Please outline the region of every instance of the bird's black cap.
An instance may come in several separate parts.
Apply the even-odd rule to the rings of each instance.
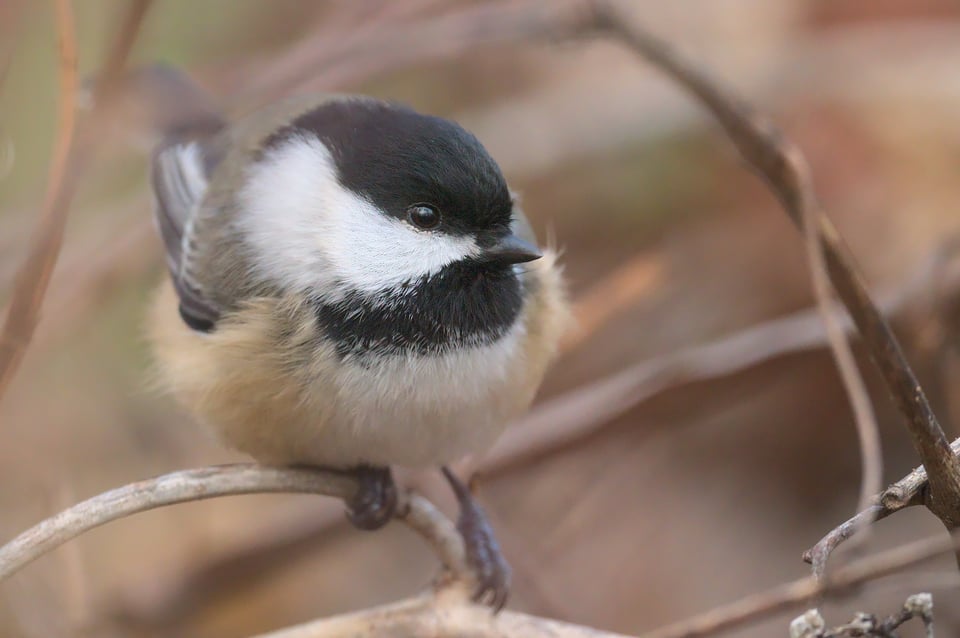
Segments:
[[[405,219],[408,207],[415,204],[432,204],[440,210],[443,220],[438,230],[454,234],[466,234],[481,231],[506,231],[511,220],[512,202],[506,182],[498,166],[477,138],[452,121],[419,113],[406,106],[363,97],[352,97],[329,101],[301,115],[266,141],[264,149],[281,144],[294,135],[313,134],[325,144],[333,156],[341,184],[372,202],[389,215]]]

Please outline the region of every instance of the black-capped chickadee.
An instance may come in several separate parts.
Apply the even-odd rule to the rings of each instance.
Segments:
[[[173,131],[155,153],[152,174],[156,211],[172,282],[164,285],[151,314],[151,332],[162,380],[177,398],[228,445],[266,464],[302,464],[358,471],[364,487],[347,509],[358,527],[377,528],[391,517],[396,499],[389,466],[443,466],[463,456],[488,450],[508,422],[528,407],[556,350],[569,315],[555,253],[539,248],[495,161],[475,137],[453,122],[392,103],[359,96],[309,96],[290,99],[229,124],[209,121],[186,136]],[[472,561],[487,562],[495,544],[463,485],[446,470],[461,503],[461,528]],[[494,560],[477,566],[483,576],[480,588],[500,606],[505,598],[508,570]]]

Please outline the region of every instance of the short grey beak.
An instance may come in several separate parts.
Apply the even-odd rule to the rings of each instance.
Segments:
[[[542,253],[537,246],[515,235],[511,234],[498,240],[494,245],[484,249],[481,258],[485,261],[503,264],[514,264],[532,261],[543,257]]]

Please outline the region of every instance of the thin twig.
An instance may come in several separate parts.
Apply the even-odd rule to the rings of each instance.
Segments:
[[[960,536],[954,534],[947,537],[940,535],[920,540],[871,556],[850,563],[831,572],[828,578],[820,579],[813,575],[784,584],[762,592],[750,595],[732,603],[643,635],[642,638],[696,638],[716,635],[745,624],[762,620],[778,613],[803,608],[811,601],[827,594],[839,595],[858,585],[892,574],[940,555],[955,551],[960,545]]]
[[[81,140],[76,127],[76,110],[79,88],[74,17],[70,0],[55,0],[56,16],[60,56],[60,98],[57,135],[42,212],[26,258],[18,270],[13,291],[0,337],[0,399],[4,395],[23,358],[35,332],[47,288],[59,255],[71,201],[83,166],[92,142],[87,135]],[[105,98],[118,80],[151,0],[137,0],[129,6],[115,45],[111,47],[104,71],[97,84],[97,98]]]
[[[592,24],[581,0],[565,0],[546,4],[537,0],[476,3],[456,11],[406,24],[386,21],[365,26],[346,36],[326,41],[314,35],[295,45],[288,52],[269,64],[269,68],[258,74],[255,83],[245,82],[242,96],[236,101],[260,103],[298,90],[340,87],[363,78],[431,59],[450,58],[476,47],[560,37],[582,32]]]
[[[816,200],[810,169],[803,155],[797,152],[793,156],[799,192],[797,205],[801,214],[801,223],[817,306],[821,318],[824,323],[829,344],[854,414],[860,447],[861,467],[860,493],[855,512],[867,511],[871,501],[882,487],[883,467],[879,430],[866,385],[860,373],[845,331],[832,307],[833,297],[822,244],[818,235],[819,226],[825,218]],[[856,521],[850,535],[854,535],[869,527],[872,520],[868,515]]]
[[[920,593],[909,596],[899,611],[881,620],[874,614],[858,612],[851,621],[842,625],[827,629],[825,622],[818,609],[810,609],[790,623],[790,636],[796,638],[898,638],[896,630],[911,619],[919,617],[923,622],[928,638],[933,638],[933,601],[930,593]]]
[[[61,246],[68,207],[75,185],[75,177],[71,155],[75,144],[76,112],[75,106],[78,92],[77,50],[74,17],[70,0],[55,0],[55,13],[58,37],[60,97],[57,132],[48,178],[48,184],[38,228],[31,243],[31,249],[25,261],[18,271],[13,292],[0,337],[0,399],[3,395],[25,353],[39,319],[40,306]]]
[[[873,503],[850,519],[833,529],[814,546],[803,553],[803,560],[813,565],[813,575],[822,576],[825,570],[826,562],[832,552],[842,543],[851,537],[865,521],[879,520],[907,507],[923,504],[928,483],[927,472],[923,466],[919,466],[902,479],[889,486],[881,493],[873,497]],[[960,437],[951,444],[951,448],[955,454],[960,455]]]
[[[929,592],[911,595],[898,613],[892,615],[880,623],[880,629],[892,635],[894,630],[911,619],[918,617],[922,620],[927,638],[933,638],[933,600]]]
[[[865,526],[883,518],[898,510],[888,510],[877,504],[872,504],[832,530],[825,536],[812,548],[803,553],[803,560],[811,565],[813,574],[819,578],[825,575],[827,562],[834,550],[841,544],[852,537]]]
[[[98,100],[104,100],[108,97],[108,93],[117,85],[140,31],[141,26],[154,0],[132,0],[128,5],[117,32],[117,36],[107,54],[105,62],[96,82],[95,94]]]

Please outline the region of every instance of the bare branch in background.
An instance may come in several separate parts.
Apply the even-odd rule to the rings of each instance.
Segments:
[[[874,498],[875,502],[844,523],[832,530],[812,548],[804,552],[803,559],[812,565],[814,574],[821,578],[825,575],[826,563],[830,555],[837,547],[856,533],[865,522],[882,519],[906,507],[924,504],[925,492],[928,485],[927,469],[920,465],[904,478],[891,485]],[[960,456],[960,437],[951,444],[952,451]]]
[[[855,512],[864,511],[882,487],[883,473],[882,453],[879,430],[869,395],[842,325],[832,307],[833,296],[822,243],[819,236],[820,225],[829,222],[821,210],[815,193],[809,165],[799,149],[791,146],[783,138],[775,140],[784,145],[784,157],[791,160],[796,181],[797,203],[804,240],[818,311],[826,329],[827,338],[854,415],[860,445],[861,473],[860,494]],[[870,526],[871,518],[856,522],[853,535]],[[876,315],[883,319],[878,310]]]
[[[17,272],[13,291],[0,336],[0,399],[6,391],[23,358],[35,332],[47,288],[59,255],[71,201],[79,179],[79,173],[89,153],[90,139],[78,135],[76,119],[79,90],[75,28],[71,0],[55,0],[60,62],[59,70],[60,96],[57,134],[42,211],[25,260]],[[152,0],[137,0],[131,3],[96,87],[96,96],[106,98],[119,77]]]
[[[480,46],[490,46],[511,42],[558,38],[582,32],[592,26],[582,0],[545,3],[534,0],[480,3],[439,16],[425,18],[409,24],[379,21],[363,26],[345,37],[332,38],[327,41],[310,36],[256,74],[257,81],[244,83],[243,93],[235,100],[241,104],[258,103],[308,87],[313,90],[342,86],[366,77],[433,59],[448,58]]]
[[[79,86],[75,26],[71,0],[57,0],[55,4],[59,57],[58,73],[60,97],[57,132],[48,178],[48,184],[39,223],[31,244],[31,250],[17,273],[11,301],[8,306],[0,339],[0,399],[4,393],[23,358],[39,318],[40,307],[60,249],[70,200],[75,186],[75,175],[71,156],[75,144],[76,104]]]
[[[928,471],[929,489],[925,504],[950,530],[960,526],[960,459],[955,455],[889,325],[871,299],[846,246],[828,219],[820,214],[816,230],[832,282],[863,338],[869,352],[902,415],[921,461]],[[701,71],[680,57],[667,43],[624,21],[608,3],[596,0],[593,4],[600,25],[691,92],[714,115],[745,159],[768,183],[794,222],[802,227],[804,212],[817,204],[812,200],[807,167],[800,151],[767,119],[724,91]]]
[[[545,401],[512,425],[489,454],[476,464],[477,471],[485,475],[497,473],[543,456],[594,434],[618,417],[664,391],[697,382],[720,378],[741,372],[779,357],[821,348],[826,345],[825,328],[816,309],[806,309],[789,315],[760,323],[707,343],[682,349],[649,359]],[[898,294],[887,297],[885,305],[891,311],[901,307],[904,301],[915,298],[911,294]],[[841,314],[838,318],[849,332],[854,328]],[[833,312],[839,315],[840,309],[835,306]]]
[[[101,70],[96,79],[95,94],[98,100],[103,100],[109,97],[108,93],[117,85],[138,36],[144,20],[152,4],[152,0],[133,0],[128,6],[117,32],[117,38],[113,41]]]

